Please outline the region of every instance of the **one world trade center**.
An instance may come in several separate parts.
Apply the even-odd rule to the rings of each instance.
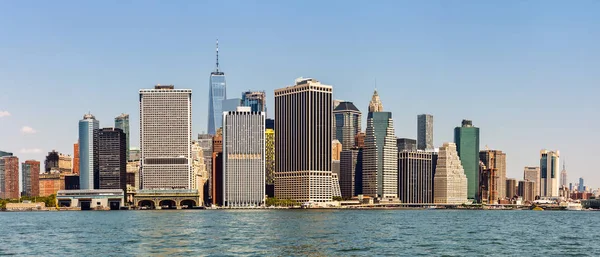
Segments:
[[[208,124],[208,128],[207,130],[208,134],[215,135],[218,128],[222,127],[222,118],[223,114],[222,109],[222,103],[226,98],[226,81],[224,72],[219,70],[218,47],[218,41],[217,39],[216,48],[216,70],[212,72],[210,76],[209,94],[208,105],[209,103]]]

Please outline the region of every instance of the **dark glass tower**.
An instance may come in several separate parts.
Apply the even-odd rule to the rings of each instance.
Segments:
[[[99,185],[98,189],[121,189],[126,192],[126,142],[126,136],[122,130],[117,128],[103,128],[98,131],[98,152],[99,172],[98,181]]]
[[[349,150],[355,146],[355,138],[356,134],[360,132],[361,126],[361,113],[355,105],[351,102],[340,102],[338,106],[333,110],[334,120],[334,130],[333,139],[340,141],[343,150]]]
[[[418,115],[417,134],[418,132],[417,141],[419,150],[434,150],[433,139],[433,116],[429,114],[422,114]]]
[[[217,56],[216,63],[216,71],[211,72],[209,84],[209,97],[208,102],[209,106],[208,121],[208,127],[207,132],[211,135],[215,135],[218,128],[222,127],[222,118],[223,114],[222,103],[226,99],[226,81],[224,72],[219,70],[218,51],[218,41],[217,39],[216,56]]]
[[[267,112],[266,103],[266,95],[265,91],[248,91],[242,93],[242,97],[241,102],[242,106],[246,106],[251,107],[251,111],[254,112],[265,112],[265,117]]]
[[[467,196],[470,199],[476,199],[478,191],[479,183],[479,128],[473,126],[472,121],[463,119],[461,127],[456,127],[454,131],[454,140],[457,147],[457,151],[466,176],[468,185]]]
[[[119,128],[120,129],[125,133],[126,139],[126,160],[129,161],[130,138],[129,133],[130,135],[129,126],[129,115],[127,114],[122,114],[116,117],[115,118],[115,128]]]

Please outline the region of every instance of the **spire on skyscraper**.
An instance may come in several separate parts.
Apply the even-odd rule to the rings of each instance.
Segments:
[[[216,41],[216,72],[219,72],[219,54],[218,56],[219,52],[218,43],[218,38]]]
[[[379,96],[377,90],[375,89],[371,100],[369,104],[369,109],[368,107],[369,112],[382,112],[383,110],[383,106]]]

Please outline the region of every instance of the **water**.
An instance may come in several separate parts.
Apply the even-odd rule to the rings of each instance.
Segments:
[[[224,211],[216,210],[163,210],[159,211],[97,211],[0,213],[0,254],[39,256],[163,256],[167,255],[184,256],[215,256],[232,255],[255,256],[431,256],[468,256],[600,256],[600,212],[501,211],[419,210],[249,210]]]

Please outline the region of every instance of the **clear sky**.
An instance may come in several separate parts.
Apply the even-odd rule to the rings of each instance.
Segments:
[[[195,133],[206,131],[209,74],[215,67],[214,43],[219,38],[221,68],[227,75],[228,98],[238,97],[246,89],[266,90],[272,116],[273,90],[293,83],[298,76],[313,77],[334,87],[334,98],[352,101],[365,113],[375,85],[381,96],[385,110],[393,112],[397,137],[416,138],[416,115],[427,112],[434,115],[434,139],[436,147],[453,139],[453,130],[464,119],[471,119],[481,130],[481,148],[499,149],[507,153],[507,176],[522,179],[523,166],[539,166],[539,151],[543,148],[561,150],[561,160],[566,160],[570,183],[583,176],[587,185],[600,188],[600,170],[595,166],[596,150],[600,143],[598,114],[600,109],[600,2],[596,1],[375,1],[335,1],[100,1],[0,1],[0,149],[14,152],[22,159],[44,160],[45,153],[54,149],[71,155],[77,138],[78,120],[89,111],[100,120],[101,127],[113,126],[115,116],[129,112],[131,120],[131,146],[139,145],[138,90],[158,83],[193,89],[193,129]]]

